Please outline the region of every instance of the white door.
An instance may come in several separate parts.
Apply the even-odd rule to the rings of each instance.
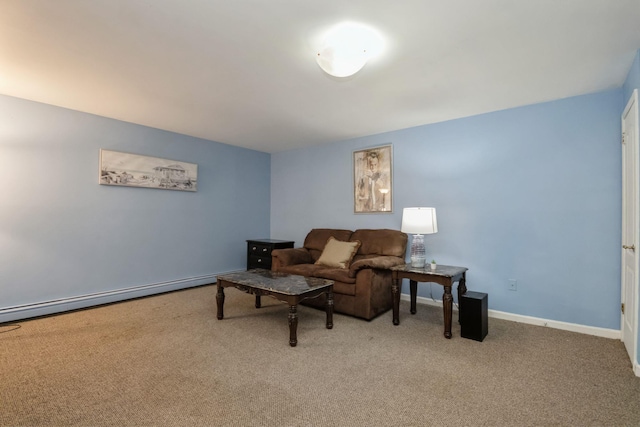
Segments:
[[[622,133],[623,137],[622,154],[622,209],[623,213],[622,222],[622,287],[621,291],[622,303],[622,339],[634,367],[637,363],[636,355],[638,331],[638,255],[640,251],[638,240],[638,186],[639,182],[638,163],[638,92],[636,88],[622,115]]]

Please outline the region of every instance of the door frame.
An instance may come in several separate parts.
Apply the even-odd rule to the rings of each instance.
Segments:
[[[621,117],[621,127],[623,140],[623,144],[634,143],[634,148],[633,171],[626,171],[624,158],[625,148],[622,149],[622,178],[623,182],[622,197],[622,245],[634,244],[636,248],[634,252],[634,262],[636,271],[635,278],[635,283],[631,284],[633,288],[634,309],[635,313],[626,313],[627,317],[630,314],[634,317],[631,323],[633,328],[630,347],[631,351],[629,355],[635,375],[640,377],[640,364],[638,361],[638,340],[640,309],[638,305],[639,301],[639,290],[640,250],[638,239],[638,233],[640,233],[640,205],[639,201],[640,197],[639,165],[640,159],[640,154],[639,149],[640,145],[638,103],[638,89],[635,89],[630,97]],[[627,202],[632,202],[636,204],[636,219],[635,217],[636,235],[633,242],[624,242],[625,231],[625,223],[624,216],[626,211],[625,207]],[[625,124],[624,119],[633,107],[635,110],[636,122],[635,124],[634,137],[632,141],[625,140]],[[630,173],[638,186],[634,198],[635,200],[630,201],[626,200],[624,186],[625,175]],[[621,249],[621,304],[625,303],[626,288],[625,273],[625,249]],[[621,340],[624,341],[625,316],[621,309]]]

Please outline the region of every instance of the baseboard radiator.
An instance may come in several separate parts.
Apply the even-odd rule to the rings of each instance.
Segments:
[[[214,283],[217,275],[225,273],[217,273],[210,275],[206,275],[150,284],[82,295],[53,300],[2,308],[0,308],[0,324],[9,322],[59,313],[142,297],[167,292]]]

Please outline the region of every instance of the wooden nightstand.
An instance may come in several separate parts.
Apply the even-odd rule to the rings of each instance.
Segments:
[[[256,239],[254,240],[247,240],[247,270],[258,268],[271,269],[272,262],[271,253],[273,249],[294,248],[294,241],[277,240],[269,239]]]

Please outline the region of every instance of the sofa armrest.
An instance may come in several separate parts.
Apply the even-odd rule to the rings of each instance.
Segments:
[[[376,256],[378,257],[367,258],[358,260],[354,262],[350,265],[349,272],[349,277],[355,277],[358,271],[364,269],[389,269],[392,267],[405,264],[405,260],[401,258],[394,256]]]
[[[276,267],[300,264],[313,264],[313,260],[309,251],[304,248],[287,248],[285,249],[276,249],[272,251],[272,270],[275,265]]]

